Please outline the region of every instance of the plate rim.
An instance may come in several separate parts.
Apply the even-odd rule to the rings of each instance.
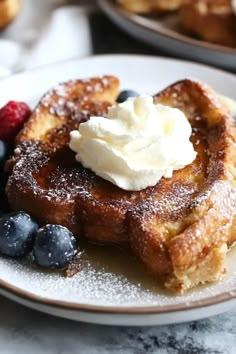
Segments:
[[[157,55],[146,54],[124,53],[105,53],[103,54],[88,55],[83,57],[74,57],[67,59],[63,59],[58,61],[54,63],[45,64],[38,67],[33,68],[25,70],[21,70],[16,72],[11,75],[4,77],[0,78],[0,87],[5,82],[9,80],[21,76],[19,77],[29,74],[40,72],[50,68],[56,67],[60,67],[61,65],[66,64],[77,62],[84,62],[88,60],[94,60],[106,58],[109,59],[115,57],[120,59],[125,58],[141,59],[160,60],[172,62],[178,62],[181,64],[185,63],[186,64],[192,65],[196,67],[200,67],[204,68],[213,72],[215,71],[220,73],[231,78],[232,79],[236,80],[236,74],[230,70],[225,69],[220,67],[217,67],[211,64],[201,62],[197,62],[188,58],[170,57],[167,55]],[[103,0],[97,0],[100,1],[105,1]]]
[[[185,302],[166,305],[140,306],[111,306],[86,304],[49,298],[32,293],[31,291],[23,290],[19,287],[11,284],[0,278],[0,288],[5,291],[23,300],[30,301],[37,304],[46,305],[54,308],[58,308],[64,310],[72,310],[76,311],[100,314],[135,315],[142,315],[149,314],[158,315],[184,311],[188,311],[197,309],[204,308],[229,302],[236,299],[236,287],[232,290],[220,293],[219,294],[202,299]],[[37,72],[44,71],[44,69],[56,67],[60,68],[61,65],[76,61],[79,62],[86,62],[86,60],[106,59],[126,57],[130,57],[135,59],[167,60],[171,62],[176,62],[187,63],[194,66],[205,67],[206,69],[218,72],[236,80],[236,78],[234,74],[211,66],[206,64],[198,63],[187,60],[164,57],[160,56],[128,54],[103,54],[99,55],[89,56],[82,58],[73,58],[69,60],[65,60],[52,64],[45,65],[31,70],[21,72],[1,80],[0,83],[4,84],[5,81],[15,77],[22,76]]]
[[[133,315],[139,315],[152,314],[156,315],[161,314],[168,314],[176,312],[195,310],[226,303],[236,299],[236,289],[215,295],[215,296],[193,301],[179,303],[167,305],[139,306],[120,306],[118,307],[112,306],[85,304],[68,301],[51,299],[43,296],[37,295],[29,291],[23,290],[16,286],[10,284],[1,279],[0,280],[0,288],[24,300],[33,302],[33,303],[45,305],[56,308],[59,308],[63,310],[69,310],[102,314],[110,314]]]
[[[135,14],[123,8],[114,2],[116,0],[97,0],[100,6],[106,13],[106,6],[110,10],[117,13],[118,15],[132,24],[140,27],[150,32],[155,34],[159,34],[170,39],[178,41],[183,43],[187,45],[191,45],[205,50],[209,50],[213,52],[218,52],[229,55],[236,55],[236,48],[226,46],[209,42],[191,37],[177,32],[168,28],[156,28],[154,25],[153,20],[148,19],[141,15]],[[155,21],[158,23],[158,20]]]

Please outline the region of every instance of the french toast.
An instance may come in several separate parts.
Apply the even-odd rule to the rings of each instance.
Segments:
[[[143,14],[166,13],[178,10],[184,1],[185,0],[132,0],[118,0],[118,3],[123,7],[128,10],[132,12]]]
[[[184,4],[183,5],[180,10],[180,21],[181,25],[187,32],[197,36],[201,39],[211,42],[223,45],[228,46],[236,47],[236,15],[233,11],[231,0],[197,0],[195,1],[190,1]]]
[[[158,279],[162,279],[166,287],[177,292],[182,292],[201,283],[218,280],[224,272],[224,261],[228,250],[236,239],[235,225],[236,221],[236,130],[234,122],[216,93],[204,84],[189,80],[184,80],[176,83],[154,96],[155,102],[181,109],[186,115],[192,127],[191,139],[198,156],[191,164],[180,170],[174,172],[172,178],[162,178],[156,185],[137,192],[124,191],[85,168],[75,160],[75,153],[68,148],[70,130],[78,129],[80,123],[87,120],[91,116],[105,115],[109,106],[115,102],[119,89],[119,80],[111,76],[86,80],[70,81],[47,93],[40,102],[16,139],[16,147],[14,156],[8,163],[9,177],[6,190],[10,206],[14,210],[22,210],[30,214],[41,223],[54,223],[66,226],[77,236],[99,244],[112,244],[132,250],[144,264]]]
[[[11,23],[14,18],[16,17],[19,12],[21,8],[21,0],[0,0],[0,29],[4,29],[7,25]]]

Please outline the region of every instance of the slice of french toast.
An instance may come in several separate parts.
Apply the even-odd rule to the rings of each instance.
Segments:
[[[191,140],[198,155],[193,163],[180,170],[175,171],[172,178],[163,178],[153,187],[149,187],[139,192],[124,191],[85,168],[75,160],[75,154],[68,147],[70,131],[78,128],[80,123],[87,120],[90,116],[106,114],[108,107],[115,102],[119,89],[119,80],[111,76],[86,80],[72,81],[61,85],[44,96],[23,129],[17,137],[15,155],[8,164],[10,175],[6,190],[10,205],[13,210],[25,210],[41,223],[55,223],[64,225],[77,235],[101,244],[112,244],[129,248],[139,257],[149,270],[159,278],[163,278],[166,286],[174,291],[181,292],[198,284],[217,280],[224,272],[224,262],[227,251],[236,239],[235,225],[236,221],[236,131],[234,122],[214,91],[202,83],[185,80],[176,83],[155,96],[155,102],[181,109],[186,115],[192,127]]]
[[[231,0],[196,0],[187,2],[181,7],[180,14],[180,22],[182,27],[188,32],[204,40],[215,43],[227,46],[236,47],[236,15],[233,10]]]

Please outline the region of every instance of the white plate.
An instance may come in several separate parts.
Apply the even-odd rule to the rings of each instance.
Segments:
[[[170,296],[158,287],[154,279],[147,275],[141,264],[119,251],[91,246],[88,250],[88,255],[81,267],[81,272],[69,280],[56,273],[47,273],[27,263],[0,258],[0,292],[9,298],[36,309],[52,314],[77,320],[106,324],[127,325],[149,325],[181,322],[210,316],[230,309],[235,305],[236,291],[236,267],[233,258],[235,251],[231,251],[228,258],[229,267],[229,275],[219,283],[203,287],[182,296]],[[236,77],[227,73],[201,65],[183,61],[143,56],[113,55],[107,55],[60,63],[33,71],[19,74],[0,81],[0,106],[10,99],[27,101],[34,104],[46,90],[60,82],[69,79],[90,77],[95,75],[110,74],[117,75],[121,80],[122,88],[134,89],[142,93],[155,93],[177,80],[188,77],[203,80],[225,95],[236,100]]]
[[[149,43],[170,53],[182,57],[220,66],[220,67],[236,71],[236,48],[228,47],[211,43],[193,38],[182,33],[178,27],[178,20],[177,15],[172,14],[161,18],[152,18],[134,14],[122,8],[118,5],[116,0],[99,0],[99,3],[104,12],[120,27],[135,37],[147,43]]]

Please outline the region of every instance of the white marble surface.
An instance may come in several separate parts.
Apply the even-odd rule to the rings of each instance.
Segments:
[[[236,350],[236,311],[200,321],[177,325],[141,328],[100,326],[80,323],[49,316],[23,307],[0,296],[0,353],[3,354],[77,354],[111,354],[115,353],[120,354],[148,354],[152,353],[169,354],[214,354],[235,354]]]

